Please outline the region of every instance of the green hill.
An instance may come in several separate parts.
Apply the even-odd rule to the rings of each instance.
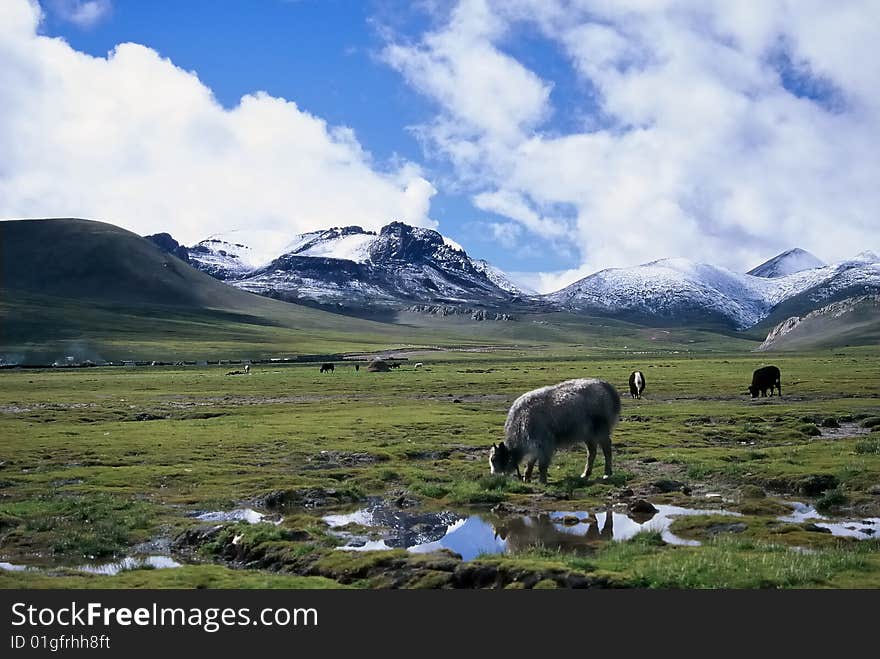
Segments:
[[[135,234],[106,223],[76,219],[0,221],[0,355],[8,361],[50,362],[69,355],[79,360],[202,358],[253,358],[286,352],[309,353],[380,348],[391,344],[416,340],[415,332],[406,327],[354,318],[273,300],[240,291],[198,271]]]

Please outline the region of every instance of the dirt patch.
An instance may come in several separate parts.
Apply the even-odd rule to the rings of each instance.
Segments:
[[[304,508],[320,508],[329,506],[356,502],[361,498],[354,493],[337,489],[315,487],[297,490],[274,490],[257,497],[254,501],[255,506],[271,510],[292,506],[300,506]]]
[[[823,426],[819,428],[821,437],[834,440],[866,435],[871,433],[871,428],[867,428],[861,427],[857,422],[840,422],[837,427]]]
[[[303,471],[343,468],[349,468],[365,466],[388,460],[388,456],[380,456],[374,455],[364,452],[354,452],[323,450],[316,455],[306,458],[307,464],[302,467]]]

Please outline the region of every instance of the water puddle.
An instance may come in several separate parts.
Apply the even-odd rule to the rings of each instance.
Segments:
[[[325,516],[324,521],[342,537],[347,539],[347,544],[339,549],[354,551],[367,551],[396,548],[404,548],[413,553],[426,553],[441,549],[448,549],[462,556],[466,562],[481,555],[514,552],[537,547],[576,552],[593,550],[598,542],[625,541],[643,531],[658,531],[666,543],[682,545],[699,545],[697,541],[680,538],[669,530],[675,518],[688,515],[714,515],[741,516],[733,511],[692,509],[669,505],[658,505],[654,515],[630,515],[616,512],[560,511],[540,515],[497,518],[490,515],[462,515],[448,511],[437,513],[413,513],[396,509],[383,504],[376,504],[349,514]],[[379,533],[380,539],[363,537],[343,528],[350,524],[356,524]]]
[[[785,504],[792,507],[792,513],[777,518],[778,522],[797,523],[812,522],[816,527],[828,529],[833,536],[842,537],[850,537],[862,540],[876,538],[880,532],[880,518],[865,518],[849,520],[831,520],[818,512],[814,506],[800,502],[789,502]]]
[[[854,437],[869,434],[872,428],[864,428],[855,422],[840,422],[839,427],[835,428],[831,428],[819,426],[820,434],[821,438],[834,439],[841,439]]]
[[[407,548],[427,544],[439,540],[449,533],[451,529],[464,520],[464,516],[450,511],[436,512],[427,512],[401,509],[379,502],[348,514],[324,516],[323,520],[332,528],[341,528],[352,524],[373,529],[382,529],[382,541],[368,541],[362,538],[351,538],[356,543],[349,548],[363,550],[369,544],[369,549]]]
[[[284,519],[271,515],[264,514],[249,508],[242,508],[229,511],[209,511],[191,514],[191,516],[201,521],[210,522],[231,522],[244,521],[250,524],[254,524],[262,522],[267,522],[279,525]]]
[[[146,569],[164,569],[181,567],[183,565],[168,556],[154,556],[127,557],[119,561],[100,564],[87,564],[72,566],[60,566],[48,567],[32,565],[24,565],[5,562],[0,562],[0,570],[15,572],[46,572],[63,569],[99,575],[113,576],[127,570]]]

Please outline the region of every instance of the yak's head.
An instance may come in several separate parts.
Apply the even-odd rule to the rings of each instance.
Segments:
[[[756,398],[758,395],[759,391],[757,387],[751,384],[748,388],[749,393],[751,394],[752,398]]]
[[[512,463],[510,451],[502,440],[497,446],[493,443],[489,453],[490,470],[491,474],[505,474],[511,472],[515,467]]]

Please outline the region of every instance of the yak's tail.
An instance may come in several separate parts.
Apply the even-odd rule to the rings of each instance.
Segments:
[[[611,385],[606,383],[612,403],[612,408],[613,418],[611,422],[612,427],[618,422],[622,408],[620,396],[616,388]]]

